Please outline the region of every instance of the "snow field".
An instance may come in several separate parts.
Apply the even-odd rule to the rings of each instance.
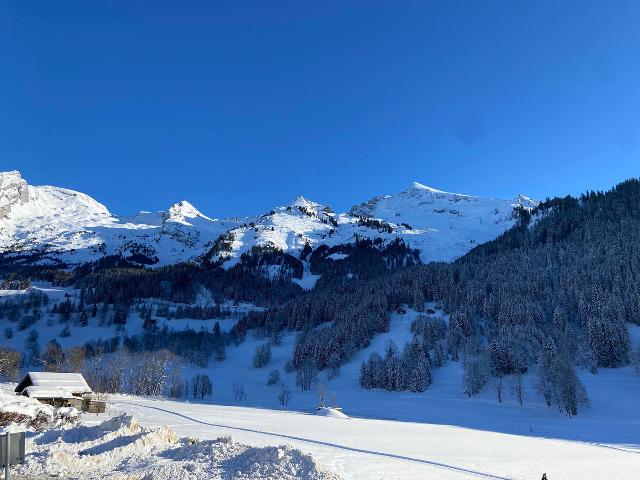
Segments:
[[[281,411],[122,397],[113,399],[115,409],[133,413],[143,425],[168,425],[179,434],[187,434],[205,439],[216,438],[221,435],[230,434],[243,443],[262,446],[282,441],[311,455],[321,463],[347,479],[406,479],[429,478],[448,480],[485,478],[522,480],[540,478],[545,471],[550,479],[577,479],[584,480],[610,478],[622,480],[636,478],[640,462],[639,452],[621,450],[580,442],[512,435],[445,425],[354,418],[344,419]]]
[[[133,416],[124,414],[92,426],[84,425],[72,429],[52,430],[45,433],[30,436],[27,443],[27,462],[14,468],[16,475],[33,477],[48,476],[86,480],[94,479],[189,480],[227,479],[338,480],[338,476],[327,471],[310,457],[295,449],[287,446],[251,447],[236,442],[229,436],[203,441],[193,438],[178,438],[170,427],[141,427]]]

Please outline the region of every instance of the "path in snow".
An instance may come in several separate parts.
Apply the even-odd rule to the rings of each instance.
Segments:
[[[152,409],[177,416],[191,421],[200,424],[213,427],[253,433],[283,438],[289,441],[297,441],[310,443],[349,451],[353,452],[379,456],[421,463],[431,466],[438,467],[463,473],[478,477],[501,480],[513,480],[505,477],[459,467],[442,463],[395,454],[369,450],[323,441],[302,437],[241,427],[206,422],[183,414],[178,412],[162,408],[139,404],[133,404],[140,407]]]
[[[188,435],[209,439],[231,432],[239,441],[259,446],[273,444],[275,437],[310,454],[327,467],[349,479],[378,479],[433,478],[448,480],[484,478],[506,480],[539,479],[545,471],[550,480],[568,478],[592,479],[613,478],[620,480],[633,478],[640,467],[640,457],[637,453],[604,448],[586,443],[511,435],[440,425],[361,419],[342,419],[271,410],[118,397],[114,409],[133,413],[144,425],[169,425],[180,435]],[[180,424],[174,424],[176,418],[182,419]]]

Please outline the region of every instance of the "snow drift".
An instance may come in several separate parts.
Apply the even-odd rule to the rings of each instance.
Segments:
[[[51,428],[58,428],[68,424],[73,423],[77,420],[79,413],[75,408],[69,407],[56,408],[42,403],[35,399],[24,396],[18,396],[0,388],[0,427],[7,429],[13,429],[41,431]]]
[[[337,480],[341,477],[324,469],[310,456],[289,446],[267,447],[252,447],[235,442],[231,437],[222,437],[215,440],[200,441],[192,438],[178,438],[170,427],[141,427],[132,415],[123,414],[93,426],[82,426],[71,429],[59,429],[32,436],[27,441],[27,462],[15,469],[16,475],[29,477],[48,476],[58,476],[63,478],[90,479],[105,478],[116,479],[163,480],[184,480],[226,479]]]

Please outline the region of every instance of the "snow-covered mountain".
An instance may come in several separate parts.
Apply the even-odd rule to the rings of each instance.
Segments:
[[[189,260],[201,254],[204,249],[222,233],[240,224],[240,220],[214,220],[202,214],[185,200],[170,206],[165,212],[141,212],[132,217],[119,217],[114,215],[103,205],[87,195],[72,190],[50,186],[29,186],[16,171],[0,175],[0,194],[3,215],[0,216],[0,253],[20,255],[25,254],[37,254],[40,263],[65,263],[74,265],[97,259],[106,255],[121,255],[143,263],[166,264]]]
[[[251,252],[254,247],[272,247],[298,257],[305,248],[313,250],[321,245],[332,246],[354,243],[357,238],[381,239],[383,244],[401,238],[407,245],[420,251],[422,261],[451,260],[465,253],[476,245],[494,238],[516,222],[515,207],[535,207],[535,201],[523,196],[507,201],[443,192],[417,183],[396,195],[376,197],[352,208],[349,213],[336,214],[330,207],[299,197],[287,206],[274,208],[266,214],[252,218],[219,220],[204,215],[187,201],[176,202],[165,211],[155,212],[143,211],[128,217],[113,215],[105,206],[83,193],[57,187],[28,185],[18,172],[0,173],[0,253],[16,255],[37,254],[36,260],[41,263],[64,263],[72,265],[94,260],[106,255],[120,255],[133,261],[150,265],[161,265],[190,260],[199,260],[207,255],[227,268],[239,263],[243,253]]]
[[[514,208],[520,207],[531,209],[537,205],[536,201],[522,195],[518,196],[512,200],[502,200],[445,192],[414,182],[411,187],[396,195],[376,197],[364,203],[354,206],[350,211],[351,215],[381,219],[387,222],[406,227],[398,232],[408,245],[420,250],[422,261],[451,260],[464,254],[477,245],[495,238],[515,224]]]
[[[28,201],[28,187],[26,181],[23,180],[18,171],[14,171],[10,172],[0,172],[0,218],[6,217],[10,213],[12,206],[21,204]]]

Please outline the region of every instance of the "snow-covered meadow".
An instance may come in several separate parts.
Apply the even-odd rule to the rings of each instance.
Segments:
[[[211,360],[205,369],[188,365],[182,370],[185,378],[206,372],[213,382],[213,395],[203,400],[173,400],[112,395],[107,415],[82,415],[79,433],[68,433],[62,422],[52,421],[53,432],[30,434],[28,442],[28,464],[20,470],[29,475],[63,475],[84,478],[141,478],[164,480],[160,472],[172,472],[174,478],[334,478],[324,468],[347,479],[462,478],[537,479],[546,473],[548,479],[568,479],[634,478],[640,464],[640,379],[632,367],[599,370],[598,375],[578,371],[590,397],[590,406],[571,419],[546,406],[532,386],[532,378],[525,377],[524,405],[520,406],[508,387],[503,402],[499,404],[491,381],[477,397],[469,399],[463,393],[461,363],[450,361],[433,370],[433,382],[424,393],[361,389],[358,382],[361,362],[373,352],[382,353],[390,339],[400,346],[411,339],[410,324],[418,313],[408,308],[405,313],[392,313],[389,332],[375,336],[371,344],[341,368],[339,376],[331,379],[322,371],[311,391],[303,392],[296,386],[295,373],[287,373],[286,364],[291,357],[297,333],[285,332],[278,343],[271,345],[271,359],[260,369],[251,364],[256,348],[270,341],[251,331],[240,345],[228,344],[224,361]],[[44,315],[36,325],[42,345],[55,337],[66,348],[93,339],[115,335],[114,326],[99,326],[97,318],[90,318],[88,327],[73,326],[69,337],[59,338],[61,326]],[[171,329],[211,329],[216,320],[166,320]],[[346,418],[331,411],[316,412],[319,391],[325,391],[328,403],[334,395]],[[40,284],[36,288],[46,293],[54,302],[79,292]],[[86,465],[86,452],[92,452],[92,463],[109,466],[108,474],[100,469],[73,474],[73,468]],[[143,319],[132,313],[126,327],[129,334],[141,333]],[[12,339],[3,339],[3,345],[20,348],[28,331],[17,331]],[[10,411],[26,399],[6,396],[0,410]],[[285,407],[277,399],[283,383],[289,387],[292,396]],[[632,343],[640,342],[640,326],[629,327]],[[98,428],[99,422],[130,414],[136,419],[119,420]],[[267,386],[270,371],[279,371],[280,383]],[[241,384],[247,397],[237,401],[233,387]],[[234,318],[219,319],[223,331],[233,327]],[[242,305],[235,307],[245,311],[252,306]],[[188,436],[205,441],[196,444]],[[37,407],[31,400],[31,410]]]
[[[417,478],[522,480],[540,478],[544,472],[549,479],[635,479],[640,462],[639,445],[607,445],[584,441],[509,434],[450,425],[346,417],[330,415],[124,396],[111,396],[109,413],[102,415],[83,414],[79,426],[58,428],[42,433],[29,433],[27,444],[27,463],[14,470],[19,475],[86,479],[103,478],[159,480],[172,479],[339,479],[413,479]],[[573,431],[567,418],[567,433]]]
[[[335,418],[295,412],[131,398],[113,398],[113,409],[134,413],[143,425],[168,425],[179,434],[208,439],[221,435],[231,435],[239,441],[254,445],[271,445],[275,443],[287,443],[310,454],[322,464],[348,479],[411,479],[420,478],[457,479],[490,478],[499,479],[538,479],[546,472],[549,479],[600,479],[604,478],[635,479],[640,463],[640,445],[605,445],[583,441],[509,434],[450,425],[356,418]]]
[[[111,396],[107,415],[82,415],[86,436],[76,441],[67,441],[73,433],[32,434],[29,439],[30,458],[23,471],[28,474],[69,474],[77,465],[87,466],[82,460],[88,451],[96,457],[91,460],[109,467],[107,478],[132,478],[165,479],[164,472],[172,472],[173,478],[335,478],[323,471],[324,467],[347,479],[463,478],[536,479],[546,473],[548,479],[634,479],[640,465],[640,380],[631,367],[580,374],[590,397],[590,406],[573,419],[545,406],[527,380],[523,407],[508,393],[503,403],[498,405],[491,384],[476,398],[469,399],[462,393],[460,364],[452,361],[433,371],[433,384],[423,393],[364,390],[358,385],[359,363],[373,351],[382,351],[390,338],[400,345],[411,338],[410,323],[417,313],[410,310],[403,314],[393,314],[390,332],[379,336],[342,369],[339,376],[329,381],[322,372],[312,391],[302,393],[295,385],[295,375],[284,372],[296,337],[293,333],[284,336],[280,345],[272,346],[272,359],[265,367],[255,369],[250,362],[255,348],[267,341],[250,335],[238,346],[229,346],[226,360],[212,363],[205,369],[186,367],[186,376],[206,372],[213,380],[213,396],[202,401],[190,399],[180,401],[119,395]],[[316,411],[319,389],[325,389],[329,399],[334,393],[347,418]],[[277,368],[293,395],[285,408],[278,401],[279,385],[266,386],[267,374]],[[96,427],[101,421],[131,414],[142,427],[131,427],[132,419],[123,428]],[[242,383],[247,399],[235,400],[233,386]],[[87,469],[81,478],[96,478],[98,470]],[[187,437],[204,440],[195,446]],[[633,328],[630,335],[637,341],[638,329]],[[310,475],[299,473],[309,467]],[[283,472],[296,472],[288,477]]]

